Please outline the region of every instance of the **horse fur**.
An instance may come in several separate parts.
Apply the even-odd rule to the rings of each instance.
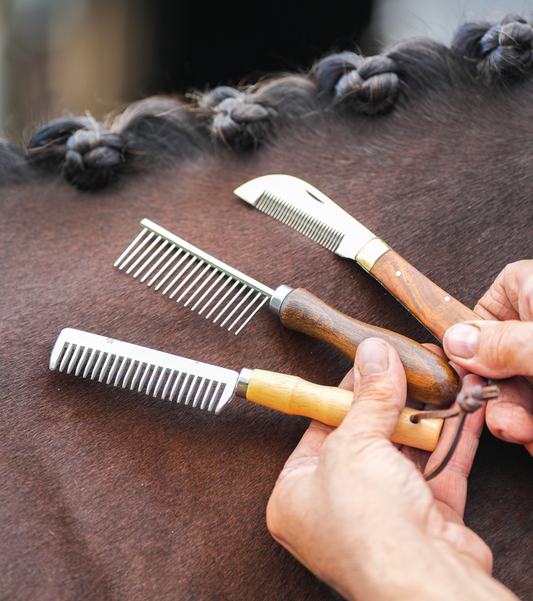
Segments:
[[[206,599],[338,599],[338,595],[314,577],[271,538],[265,526],[265,506],[280,469],[305,430],[308,419],[286,416],[235,398],[219,416],[47,370],[54,339],[63,327],[74,327],[235,369],[247,366],[294,374],[321,384],[336,385],[351,365],[348,360],[326,345],[286,329],[267,311],[260,312],[237,337],[116,271],[112,264],[138,232],[140,219],[147,217],[268,286],[303,286],[349,316],[403,333],[422,343],[432,336],[365,272],[239,200],[231,192],[246,180],[269,173],[287,173],[307,180],[341,205],[445,290],[472,307],[505,264],[530,254],[532,225],[533,83],[527,77],[503,86],[485,82],[465,70],[452,51],[426,40],[391,50],[402,87],[393,107],[377,117],[355,112],[346,104],[333,102],[314,79],[297,76],[277,79],[257,91],[277,107],[269,131],[247,151],[237,153],[209,130],[209,107],[191,113],[181,101],[152,99],[125,112],[109,128],[128,141],[135,173],[117,173],[100,191],[87,194],[58,178],[66,151],[60,148],[41,162],[33,151],[17,177],[5,177],[1,193],[1,351],[2,359],[0,439],[1,502],[0,585],[3,599],[21,599]],[[533,542],[531,458],[523,448],[503,443],[485,431],[470,479],[466,523],[489,543],[495,554],[494,575],[523,599],[533,599]],[[167,102],[165,110],[148,111],[149,103]]]

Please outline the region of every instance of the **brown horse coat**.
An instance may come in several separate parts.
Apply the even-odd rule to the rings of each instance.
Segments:
[[[127,131],[126,115],[116,128],[134,161],[156,140],[155,159],[136,174],[126,174],[114,185],[103,187],[116,176],[112,168],[98,192],[82,192],[35,168],[36,152],[27,163],[6,143],[1,194],[1,285],[0,583],[0,599],[73,599],[334,599],[339,598],[271,539],[265,525],[265,505],[281,467],[303,433],[309,420],[288,416],[236,399],[218,416],[48,370],[49,354],[61,328],[71,326],[234,369],[256,367],[294,374],[318,383],[336,385],[350,366],[348,359],[322,344],[285,328],[264,309],[237,337],[114,270],[112,264],[138,232],[144,216],[273,288],[281,283],[304,287],[347,314],[426,342],[432,336],[365,272],[239,200],[231,191],[250,178],[269,173],[287,173],[311,182],[352,214],[439,285],[471,308],[505,264],[531,255],[533,215],[533,84],[527,77],[500,85],[473,77],[452,52],[427,42],[392,51],[400,87],[384,114],[367,116],[320,95],[314,79],[290,78],[258,89],[268,109],[254,132],[238,130],[253,147],[242,154],[209,140],[201,119],[234,117],[237,109],[203,101],[198,118],[183,112],[169,126],[160,109]],[[485,432],[470,480],[466,523],[488,542],[495,555],[494,575],[524,599],[533,598],[533,523],[531,459],[524,449],[501,442]],[[87,125],[61,133],[61,150],[43,162],[47,173],[57,164],[69,178],[67,138]],[[104,143],[125,160],[120,139]]]

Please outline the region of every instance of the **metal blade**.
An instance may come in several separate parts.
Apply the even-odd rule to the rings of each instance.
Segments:
[[[171,401],[181,402],[217,413],[230,401],[237,385],[239,374],[235,371],[181,357],[129,343],[71,328],[64,328],[55,342],[50,359],[50,370],[64,371],[124,388],[136,389],[140,392]]]
[[[366,244],[376,236],[369,230],[321,192],[303,180],[292,176],[280,174],[272,174],[253,179],[237,188],[234,193],[253,206],[292,227],[340,256],[353,259]]]
[[[140,223],[144,229],[128,247],[115,263],[115,266],[157,290],[180,302],[215,322],[238,334],[259,310],[274,294],[273,290],[203,251],[146,218]]]

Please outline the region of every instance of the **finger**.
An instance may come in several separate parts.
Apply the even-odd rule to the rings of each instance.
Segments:
[[[351,409],[337,430],[349,431],[352,436],[364,438],[373,437],[381,437],[389,439],[397,426],[399,415],[405,404],[406,392],[406,381],[404,369],[394,348],[386,341],[375,338],[370,338],[363,341],[359,346],[356,357],[354,373],[354,399]]]
[[[500,320],[520,319],[525,322],[533,320],[532,302],[533,298],[533,260],[520,261],[507,265],[504,270],[500,273],[490,288],[480,300],[474,309],[476,313],[485,319]]]
[[[444,350],[452,360],[467,370],[482,376],[492,378],[506,378],[516,375],[533,376],[533,363],[530,359],[533,355],[533,322],[523,322],[510,320],[501,322],[491,321],[479,321],[456,324],[447,330],[444,337]]]
[[[487,426],[494,435],[509,442],[528,445],[533,442],[533,392],[521,378],[512,378],[498,383],[500,391],[497,399],[490,401],[487,407],[486,418]]]
[[[453,515],[449,508],[443,505],[438,505],[447,522],[444,531],[439,533],[444,538],[456,549],[461,553],[469,556],[489,574],[492,573],[493,558],[491,550],[485,542],[475,533],[471,530],[464,527],[462,520]]]
[[[485,293],[475,306],[474,311],[482,318],[488,320],[497,320],[501,321],[511,319],[519,319],[518,306],[512,301],[517,299],[516,289],[515,291],[509,283],[506,287],[506,271],[509,267],[508,265],[498,276],[487,292]]]
[[[479,438],[483,428],[485,412],[483,408],[467,417],[463,429],[459,443],[452,457],[444,470],[437,476],[428,482],[435,498],[450,507],[462,518],[465,508],[467,489],[467,479],[471,469],[479,443]],[[456,431],[458,418],[446,419],[437,447],[426,464],[426,471],[430,470],[441,462],[447,453],[453,441]],[[463,390],[472,386],[485,383],[479,377],[472,375],[467,375],[463,383]]]
[[[345,376],[339,385],[339,389],[340,388],[348,390],[353,391],[354,387],[354,369],[352,366],[352,368]]]
[[[422,345],[441,357],[442,358],[446,360],[447,358],[444,353],[441,347],[433,343],[422,343]]]
[[[313,420],[295,449],[286,462],[278,480],[280,480],[296,470],[301,470],[305,471],[314,469],[318,461],[318,456],[323,443],[331,431],[335,429],[316,420]]]

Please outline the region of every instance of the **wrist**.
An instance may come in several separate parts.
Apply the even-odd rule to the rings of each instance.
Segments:
[[[334,588],[350,601],[449,601],[449,599],[475,601],[517,601],[517,597],[492,577],[476,562],[470,556],[459,553],[443,540],[434,539],[429,541],[422,536],[412,536],[405,540],[405,544],[400,544],[396,531],[393,539],[365,558],[364,565],[358,565],[344,582],[333,583]]]

